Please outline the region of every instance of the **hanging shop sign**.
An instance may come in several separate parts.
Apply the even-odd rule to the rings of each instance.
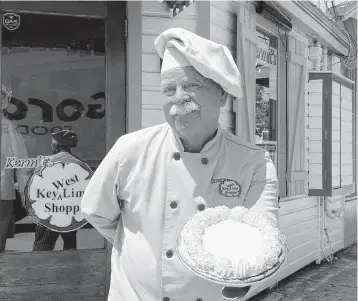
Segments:
[[[263,140],[259,142],[261,143],[256,143],[257,146],[264,149],[268,152],[269,152],[271,159],[276,166],[277,164],[277,142],[275,141],[267,141]]]
[[[260,63],[264,63],[272,65],[277,65],[277,50],[271,47],[267,46],[268,48],[269,49],[257,48],[256,49],[256,58]]]
[[[35,171],[30,178],[26,186],[25,193],[25,203],[28,214],[35,222],[53,231],[60,232],[68,232],[76,230],[84,226],[87,222],[82,215],[80,211],[80,204],[86,187],[93,173],[89,166],[83,162],[74,158],[69,159],[54,161],[52,166],[49,165]]]

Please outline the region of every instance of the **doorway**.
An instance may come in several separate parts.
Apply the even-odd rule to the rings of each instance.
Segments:
[[[31,165],[39,158],[54,156],[53,135],[64,130],[70,131],[77,139],[76,146],[71,148],[71,154],[92,171],[96,169],[117,138],[125,132],[125,2],[40,2],[2,2],[1,7],[2,18],[1,41],[1,81],[2,99],[1,122],[2,188],[0,196],[1,204],[2,250],[0,254],[0,300],[7,300],[96,300],[106,300],[110,272],[109,259],[110,251],[103,237],[90,225],[83,222],[77,227],[64,227],[70,207],[46,203],[45,208],[55,208],[45,216],[40,215],[35,218],[29,213],[27,191],[29,182],[37,167]],[[50,181],[44,176],[42,182],[37,183],[37,198],[45,196]],[[62,197],[76,197],[79,201],[82,194],[73,190],[62,193]],[[105,112],[119,112],[115,118]],[[62,208],[67,208],[67,215],[61,213]],[[57,174],[60,182],[67,179]],[[20,166],[12,163],[22,160]]]

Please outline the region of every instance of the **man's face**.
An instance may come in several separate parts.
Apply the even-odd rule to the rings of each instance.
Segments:
[[[223,101],[222,91],[219,85],[201,75],[192,66],[180,67],[168,71],[161,75],[161,89],[164,96],[163,107],[166,118],[169,125],[174,128],[182,138],[199,135],[205,135],[206,131],[211,131],[217,127],[220,111],[220,106],[224,104],[226,99]]]

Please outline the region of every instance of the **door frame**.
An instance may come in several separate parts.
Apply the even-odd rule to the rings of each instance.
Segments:
[[[51,15],[60,15],[69,16],[84,17],[105,19],[107,16],[107,6],[105,1],[78,1],[74,2],[60,1],[0,1],[0,10],[2,11],[18,13],[31,13]]]
[[[55,296],[68,294],[68,300],[84,300],[95,301],[103,300],[109,289],[111,246],[104,238],[105,242],[103,249],[74,250],[43,252],[11,252],[0,254],[0,266],[5,267],[0,274],[0,300],[4,296],[18,297],[22,300],[38,300],[43,295],[51,293]],[[133,125],[128,123],[127,88],[133,90],[134,86],[127,83],[128,57],[125,28],[126,15],[129,9],[126,2],[97,1],[79,2],[40,1],[36,2],[13,2],[1,1],[0,6],[0,19],[5,12],[71,16],[87,18],[99,18],[105,20],[105,30],[106,52],[105,56],[106,96],[106,154],[118,138],[127,132],[129,125],[132,130],[139,126],[137,118]],[[1,20],[0,41],[0,49],[2,49],[2,22]],[[0,71],[2,56],[0,53]],[[1,113],[0,115],[0,130],[1,126]],[[133,56],[130,57],[133,62]],[[136,103],[138,108],[138,99]]]

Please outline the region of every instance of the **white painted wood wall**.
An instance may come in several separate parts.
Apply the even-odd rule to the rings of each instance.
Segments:
[[[345,200],[344,207],[344,231],[345,247],[348,246],[357,241],[357,203],[358,199],[356,195],[351,197],[347,197]]]
[[[325,210],[322,212],[320,221],[321,225],[321,236],[320,234],[321,241],[321,245],[320,260],[324,259],[330,252],[334,253],[344,248],[344,212],[343,210],[339,216],[335,216],[332,214],[332,210],[336,210],[339,211],[344,209],[344,196],[340,195],[341,196],[332,197],[328,198],[325,204]],[[326,231],[329,234],[327,239]]]
[[[351,185],[353,184],[353,146],[352,142],[353,130],[353,120],[352,99],[353,95],[352,90],[342,85],[341,86],[341,93],[340,95],[342,99],[341,104],[341,140],[341,174],[342,186]]]
[[[279,217],[279,228],[285,236],[289,251],[286,261],[280,270],[274,276],[269,278],[258,285],[254,286],[247,297],[252,296],[282,280],[302,268],[308,264],[316,261],[318,263],[332,252],[336,252],[344,248],[344,213],[342,212],[340,217],[329,217],[323,210],[323,205],[320,205],[318,197],[303,197],[302,196],[280,202]],[[332,210],[339,210],[344,204],[342,195],[328,200],[327,211]],[[330,243],[327,240],[325,228],[327,231]]]
[[[306,170],[310,170],[308,181],[310,186],[321,190],[322,176],[322,114],[322,80],[309,81],[308,73],[313,70],[313,62],[307,59],[307,71],[305,95],[305,138]],[[317,262],[319,262],[329,255],[332,247],[332,252],[336,252],[340,250],[344,247],[344,210],[339,217],[333,216],[330,210],[338,210],[344,207],[344,195],[328,198],[325,205],[325,211],[322,203],[317,196],[312,198],[316,200],[317,205],[317,209],[320,213],[316,220],[317,224],[316,240],[317,244]],[[307,39],[305,42],[306,46],[306,57],[308,57],[309,47],[314,42]],[[335,134],[340,131],[336,123],[332,128]],[[332,162],[337,162],[338,157],[333,155]],[[332,105],[339,107],[339,103],[333,101]],[[327,240],[327,231],[330,243]],[[334,118],[338,117],[336,114]]]
[[[160,91],[160,59],[155,50],[154,45],[155,38],[162,32],[167,29],[174,27],[180,27],[196,33],[197,22],[196,18],[197,12],[197,5],[194,3],[184,10],[177,16],[174,19],[171,12],[166,10],[166,5],[153,1],[142,1],[142,127],[144,128],[165,122],[165,118],[162,109],[162,95]]]
[[[288,156],[287,169],[288,196],[304,195],[308,195],[308,181],[306,165],[305,140],[305,128],[304,124],[305,116],[305,106],[306,96],[305,91],[307,80],[307,64],[308,60],[307,55],[307,39],[301,34],[294,30],[288,34],[287,59],[287,98],[286,102],[287,106],[287,137],[286,135]]]
[[[306,133],[306,140],[308,148],[306,148],[307,160],[307,165],[309,172],[309,185],[311,189],[322,189],[323,176],[322,171],[322,158],[323,154],[322,139],[322,109],[323,101],[322,94],[323,80],[311,80],[308,85],[308,93],[306,96],[306,101],[308,97],[308,102],[306,102],[306,118],[307,122]]]
[[[210,39],[215,42],[226,46],[230,51],[236,63],[237,61],[236,55],[237,33],[236,35],[237,27],[237,5],[236,1],[210,1]],[[231,100],[221,109],[221,113],[220,117],[219,122],[223,128],[232,133],[234,133],[235,125],[235,115],[233,112],[233,101]]]
[[[340,89],[340,85],[334,81],[332,84],[332,187],[341,187],[341,181],[340,168],[341,162],[340,145],[342,137],[341,136],[341,116]]]
[[[280,203],[279,216],[279,228],[286,237],[286,242],[289,249],[288,255],[285,263],[276,274],[257,285],[253,286],[247,297],[250,297],[271,286],[292,274],[308,264],[315,261],[319,253],[319,243],[317,238],[319,231],[319,218],[318,201],[316,197],[300,197],[296,198],[292,198]]]
[[[353,184],[353,139],[352,90],[336,82],[332,82],[332,114],[331,118],[332,130],[332,157],[331,161],[332,167],[332,188],[339,188]],[[308,150],[309,164],[309,181],[311,189],[322,189],[322,152],[322,121],[323,115],[322,110],[324,94],[323,88],[323,79],[318,79],[309,81],[309,86],[308,103],[306,107],[308,120],[307,135],[309,151]]]

